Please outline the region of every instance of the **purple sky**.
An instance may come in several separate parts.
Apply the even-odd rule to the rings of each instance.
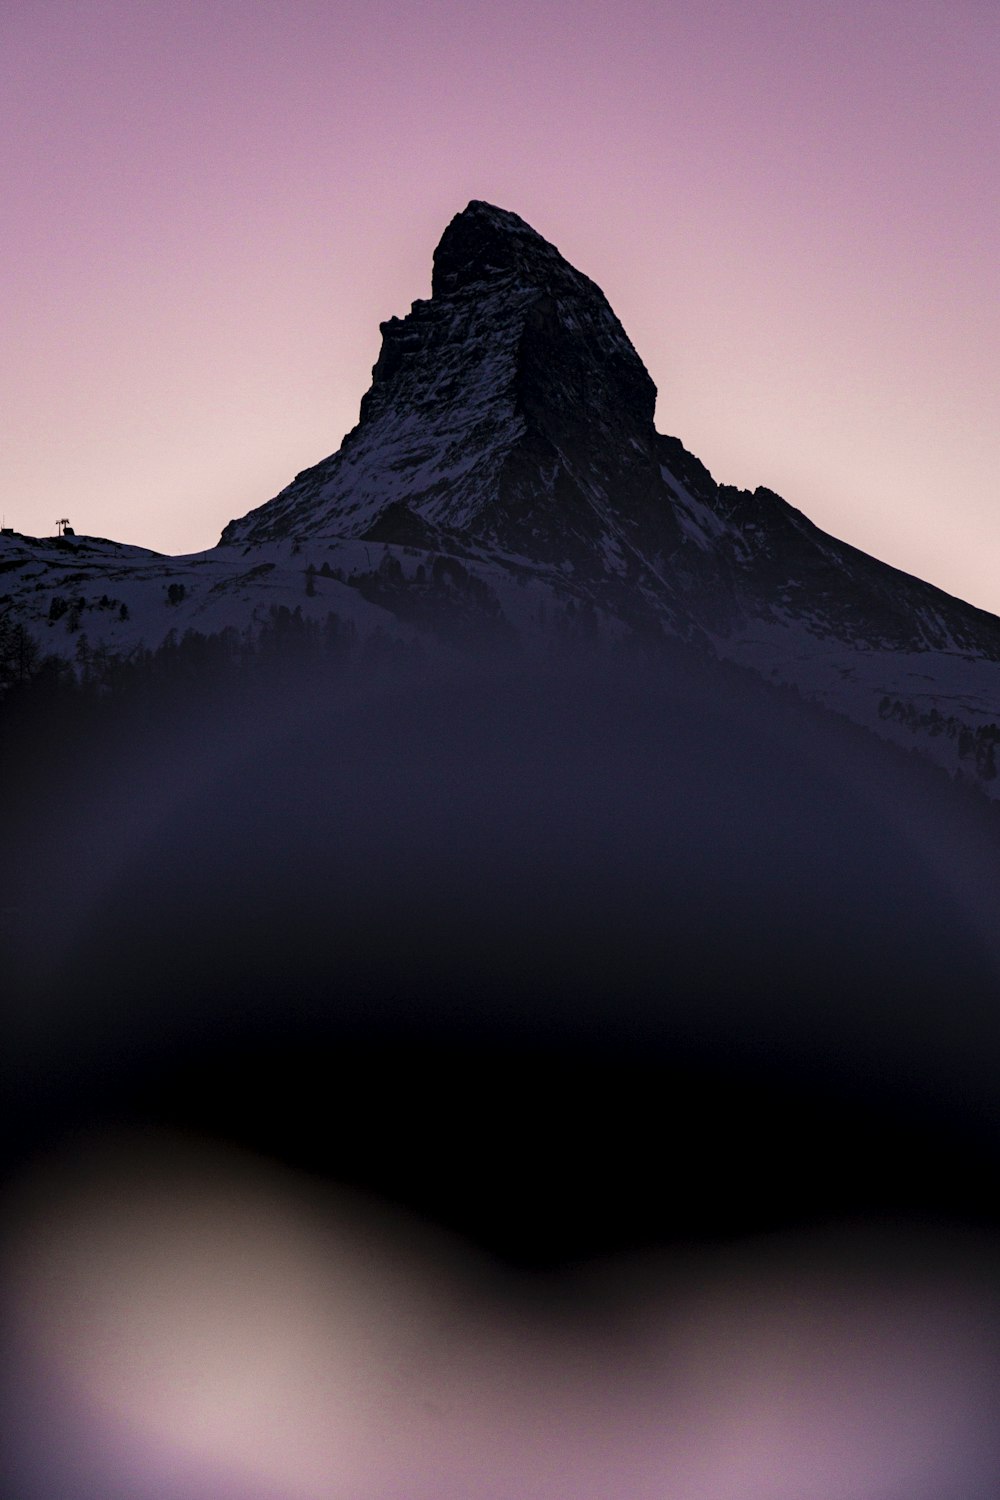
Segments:
[[[997,393],[1000,136],[996,124],[1000,7],[990,0],[516,0],[501,8],[452,0],[253,0],[17,0],[0,17],[3,237],[2,507],[8,525],[42,535],[64,514],[78,529],[181,553],[213,545],[224,523],[274,494],[302,468],[332,452],[355,419],[379,345],[378,322],[429,293],[431,252],[449,218],[475,196],[517,211],[603,287],[659,387],[658,427],[679,436],[726,483],[769,485],[834,534],[993,611],[1000,611]]]

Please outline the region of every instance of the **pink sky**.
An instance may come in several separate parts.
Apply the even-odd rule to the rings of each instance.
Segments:
[[[834,534],[982,606],[1000,612],[997,391],[1000,135],[996,128],[1000,11],[994,0],[531,0],[498,7],[452,1],[150,0],[17,0],[0,20],[3,234],[2,507],[7,525],[45,536],[64,515],[80,530],[181,553],[213,545],[222,527],[336,448],[355,418],[379,345],[378,322],[429,293],[431,252],[449,218],[475,196],[520,213],[604,289],[659,387],[658,427],[679,436],[723,482],[770,486]]]

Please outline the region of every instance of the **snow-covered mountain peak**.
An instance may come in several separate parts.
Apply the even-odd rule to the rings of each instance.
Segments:
[[[678,540],[669,508],[662,504],[653,420],[656,392],[651,379],[600,289],[516,215],[475,200],[448,225],[434,255],[433,296],[414,303],[408,315],[381,323],[383,343],[357,424],[336,454],[301,474],[276,499],[226,528],[222,541],[244,545],[293,537],[364,537],[396,515],[427,525],[543,561],[586,566],[622,542],[621,534],[654,524]]]
[[[630,379],[622,394],[629,403],[638,403],[636,415],[652,422],[657,390],[599,286],[570,264],[557,249],[516,214],[474,199],[446,228],[433,256],[432,299],[472,297],[478,300],[494,291],[535,294],[524,304],[533,310],[534,321],[554,320],[565,334],[575,334],[588,340],[594,360],[618,362],[629,368]]]
[[[479,200],[474,200],[450,221],[434,253],[433,261],[432,292],[433,297],[453,295],[474,286],[515,274],[527,284],[538,284],[561,259],[558,252],[522,219],[515,214]]]

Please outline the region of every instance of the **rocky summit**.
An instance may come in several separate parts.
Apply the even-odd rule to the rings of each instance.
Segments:
[[[601,594],[609,580],[628,579],[632,599],[619,601],[627,614],[659,613],[681,634],[690,631],[676,588],[686,571],[684,533],[663,492],[654,426],[655,386],[601,291],[517,216],[475,201],[449,224],[435,252],[431,300],[415,302],[408,316],[382,323],[382,346],[357,424],[335,455],[303,473],[273,501],[226,528],[222,542],[254,545],[284,537],[350,537],[420,545],[448,538],[496,557],[554,568]]]
[[[226,528],[222,541],[246,543],[287,535],[365,536],[376,526],[385,541],[407,513],[423,522],[532,559],[585,565],[621,545],[630,533],[648,549],[651,528],[678,547],[681,539],[676,519],[662,506],[653,420],[656,388],[600,290],[516,216],[475,201],[449,224],[434,255],[433,296],[381,325],[382,346],[357,425],[334,456],[302,474],[273,501]]]
[[[542,657],[575,641],[607,653],[638,642],[644,653],[678,641],[702,655],[732,661],[994,790],[1000,715],[1000,621],[825,534],[771,490],[721,486],[676,437],[656,433],[654,384],[601,290],[516,214],[476,200],[450,221],[434,253],[431,297],[381,324],[382,346],[355,426],[336,453],[301,473],[279,495],[226,526],[218,546],[193,557],[166,558],[85,536],[0,538],[7,680],[25,675],[24,659],[62,658],[81,670],[191,632],[210,637],[228,630],[252,637],[283,611],[317,624],[334,617],[356,642],[375,636],[434,651],[480,651],[486,642]]]

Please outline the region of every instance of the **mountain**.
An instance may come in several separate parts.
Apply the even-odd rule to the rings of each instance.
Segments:
[[[680,596],[685,572],[676,570],[685,545],[681,523],[664,500],[653,420],[656,388],[600,290],[516,216],[475,201],[448,226],[435,253],[431,300],[415,302],[408,317],[382,323],[382,346],[359,420],[336,455],[302,474],[273,501],[225,529],[222,543],[255,545],[278,538],[357,538],[437,548],[448,538],[484,556],[568,575],[582,593],[603,597],[612,582],[624,613],[647,608],[684,634],[691,630]]]
[[[354,642],[377,638],[432,652],[500,647],[543,658],[574,640],[607,651],[633,642],[646,652],[672,642],[709,658],[728,660],[994,789],[1000,713],[1000,621],[825,534],[773,492],[721,486],[679,440],[654,429],[655,385],[600,289],[516,215],[475,200],[448,225],[434,254],[431,297],[381,325],[382,345],[357,423],[335,454],[301,473],[277,497],[227,525],[216,548],[187,558],[166,558],[86,537],[0,538],[4,617],[31,635],[37,656],[56,655],[87,667],[186,633],[254,635],[284,611],[318,625],[333,615]]]

